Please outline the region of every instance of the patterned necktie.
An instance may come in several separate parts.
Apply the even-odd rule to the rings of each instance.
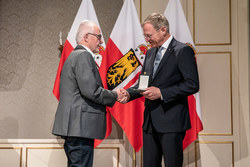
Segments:
[[[155,58],[153,72],[153,79],[154,77],[154,76],[160,62],[162,55],[161,50],[162,52],[163,47],[161,46],[158,50]]]

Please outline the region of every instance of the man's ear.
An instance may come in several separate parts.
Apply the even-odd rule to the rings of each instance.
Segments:
[[[89,38],[88,34],[86,34],[83,38],[84,41],[87,42],[88,42]]]
[[[163,26],[164,27],[161,27],[160,31],[163,35],[164,37],[167,36],[168,32],[167,34],[167,28]]]
[[[164,33],[164,34],[167,33],[167,29],[164,25],[163,27],[161,27],[160,31]]]

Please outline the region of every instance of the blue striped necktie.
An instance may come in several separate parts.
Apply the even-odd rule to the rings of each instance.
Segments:
[[[161,47],[163,46],[159,47],[155,58],[153,72],[153,79],[154,77],[154,76],[160,62],[162,55],[161,50],[162,52],[163,47]]]

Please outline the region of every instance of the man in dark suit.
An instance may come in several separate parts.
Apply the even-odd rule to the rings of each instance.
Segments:
[[[102,139],[105,137],[106,129],[106,106],[112,107],[116,101],[122,99],[123,95],[119,92],[112,91],[104,89],[102,83],[97,66],[94,60],[95,53],[99,51],[99,46],[102,42],[100,30],[98,26],[94,23],[86,20],[81,23],[78,29],[76,36],[77,47],[72,52],[65,62],[60,77],[60,97],[54,123],[53,131],[52,133],[65,139],[64,149],[68,160],[68,167],[91,167],[93,162],[93,151],[94,139]]]
[[[176,40],[169,33],[169,24],[167,20],[163,15],[154,13],[147,17],[142,24],[145,40],[151,44],[152,48],[147,51],[141,74],[149,75],[149,86],[145,92],[139,93],[131,88],[127,90],[129,94],[127,94],[130,101],[143,95],[146,98],[145,103],[143,130],[143,167],[160,167],[163,155],[166,167],[182,167],[183,159],[183,150],[182,143],[186,130],[191,128],[188,105],[188,96],[195,93],[199,90],[199,82],[196,62],[193,49],[187,45]],[[125,93],[125,91],[121,89],[121,91]]]

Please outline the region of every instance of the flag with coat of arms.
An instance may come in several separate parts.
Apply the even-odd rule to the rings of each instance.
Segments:
[[[105,55],[103,56],[102,63],[100,67],[100,71],[101,77],[103,81],[104,86],[111,90],[115,90],[121,88],[127,89],[128,88],[135,85],[137,82],[139,74],[141,73],[142,65],[144,61],[145,55],[148,48],[145,41],[140,23],[133,0],[125,0],[123,5],[106,46]],[[124,131],[127,137],[131,144],[138,153],[143,144],[142,139],[142,127],[143,121],[144,103],[144,99],[143,97],[132,101],[126,104],[122,104],[117,102],[113,107],[108,109],[113,116]]]

